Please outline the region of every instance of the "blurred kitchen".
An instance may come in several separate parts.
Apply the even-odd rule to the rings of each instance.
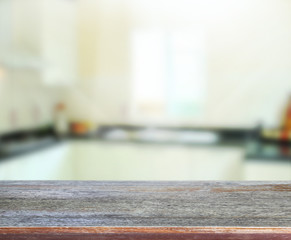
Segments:
[[[291,0],[59,0],[0,0],[0,180],[64,180],[68,179],[79,180],[291,180]]]

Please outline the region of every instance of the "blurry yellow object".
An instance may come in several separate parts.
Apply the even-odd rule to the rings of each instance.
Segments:
[[[89,121],[76,121],[71,123],[71,130],[73,134],[80,135],[84,135],[92,133],[96,131],[96,124],[93,123]]]
[[[262,136],[267,139],[277,140],[279,139],[281,134],[281,130],[277,129],[264,129],[262,133]]]
[[[283,119],[282,128],[288,131],[291,131],[291,97],[290,97],[286,105],[285,111],[284,112]]]

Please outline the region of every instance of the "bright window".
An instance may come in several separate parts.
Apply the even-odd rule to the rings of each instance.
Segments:
[[[201,32],[177,31],[168,32],[164,31],[142,31],[136,32],[132,35],[132,67],[133,87],[132,116],[134,120],[157,121],[164,121],[192,119],[201,116],[204,106],[206,82],[205,55],[203,40]]]

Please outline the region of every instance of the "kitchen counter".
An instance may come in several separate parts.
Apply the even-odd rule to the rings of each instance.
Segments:
[[[181,145],[192,148],[199,147],[232,147],[245,149],[245,159],[260,159],[266,161],[279,161],[291,162],[291,145],[282,145],[274,143],[265,143],[258,141],[251,141],[229,140],[220,141],[217,143],[210,144],[200,143],[189,143],[167,142],[161,142],[134,140],[111,140],[105,139],[101,137],[95,136],[71,136],[64,139],[58,139],[53,136],[49,136],[46,138],[51,138],[47,141],[40,141],[36,139],[35,143],[28,147],[20,149],[7,151],[7,147],[3,146],[4,151],[0,149],[0,161],[11,159],[11,158],[27,154],[52,147],[69,141],[76,141],[80,140],[84,141],[100,143],[115,144],[117,143],[124,144],[149,145],[147,144],[176,146]]]
[[[130,239],[134,240],[157,239],[237,240],[241,239],[258,240],[268,239],[287,240],[291,239],[291,182],[117,182],[75,181],[1,181],[0,186],[0,240],[25,239],[98,239],[107,240]]]
[[[127,138],[127,137],[111,139],[105,136],[112,131],[118,129],[123,131],[129,136],[134,132],[142,131],[148,128],[145,127],[122,126],[116,125],[118,126],[102,126],[95,134],[77,136],[75,135],[70,135],[61,139],[57,138],[52,127],[45,130],[36,130],[17,133],[10,133],[0,137],[0,161],[27,154],[43,149],[51,147],[67,141],[76,141],[80,140],[85,141],[92,141],[111,144],[110,143],[132,144],[141,145],[145,144],[164,145],[181,145],[192,148],[199,147],[232,147],[245,149],[245,160],[277,161],[291,162],[291,145],[287,143],[283,144],[278,142],[265,142],[256,137],[256,131],[248,129],[226,129],[196,128],[198,129],[187,127],[173,128],[159,127],[153,128],[159,131],[164,131],[175,133],[191,132],[204,134],[205,133],[216,134],[218,137],[217,141],[210,142],[200,141],[180,141],[173,139],[143,139],[135,137]],[[14,148],[10,148],[12,144]]]

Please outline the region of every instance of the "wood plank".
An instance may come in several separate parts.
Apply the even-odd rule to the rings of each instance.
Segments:
[[[285,228],[246,228],[224,227],[188,227],[190,228],[182,227],[74,227],[62,228],[52,227],[50,228],[0,228],[0,238],[5,240],[20,239],[46,239],[51,240],[60,239],[104,239],[109,240],[118,239],[127,239],[142,240],[147,239],[156,240],[160,239],[163,240],[176,239],[187,240],[191,239],[196,240],[239,240],[243,239],[252,240],[269,240],[267,239],[286,240],[291,238],[291,229]]]
[[[85,181],[1,181],[0,186],[0,239],[104,239],[108,240],[115,239],[153,239],[188,239],[215,240],[224,239],[228,240],[245,239],[291,239],[291,182],[107,182]]]

